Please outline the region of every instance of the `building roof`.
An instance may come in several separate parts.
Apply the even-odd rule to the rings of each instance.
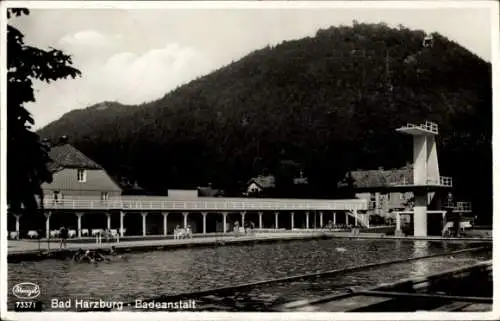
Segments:
[[[198,187],[198,195],[201,197],[220,197],[224,196],[224,191],[220,189],[213,189],[212,186],[207,186],[209,187]]]
[[[269,175],[265,176],[259,175],[258,177],[250,179],[248,183],[247,184],[255,183],[257,185],[261,188],[263,189],[274,188],[275,186],[275,178],[273,175]]]
[[[64,168],[73,168],[96,169],[103,169],[101,166],[86,156],[81,152],[69,144],[63,144],[52,147],[49,152],[49,157],[53,160],[48,165],[49,169],[53,172],[59,171]]]
[[[307,185],[308,183],[308,178],[305,178],[301,177],[299,178],[294,178],[294,180],[293,180],[295,185]]]
[[[405,181],[408,185],[413,183],[413,169],[411,165],[408,165],[402,168],[385,170],[384,169],[372,170],[361,170],[351,171],[350,173],[353,180],[353,187],[358,189],[363,188],[379,188],[388,187],[396,183]],[[347,180],[349,176],[348,172],[343,181],[338,184],[339,187],[343,187],[347,186]]]

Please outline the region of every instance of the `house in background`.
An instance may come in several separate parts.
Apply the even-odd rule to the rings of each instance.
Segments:
[[[270,175],[262,176],[264,175],[259,175],[259,176],[251,179],[247,182],[247,186],[245,195],[252,196],[258,196],[266,192],[266,190],[274,189],[276,186],[275,178],[274,175]]]
[[[305,191],[308,185],[308,178],[303,176],[305,175],[301,169],[298,177],[294,177],[292,180],[291,178],[284,183],[286,190],[283,190],[284,186],[277,186],[276,181],[276,177],[273,175],[260,175],[251,179],[247,182],[246,189],[245,193],[242,194],[245,196],[255,196],[260,197],[274,195],[277,187],[281,189],[280,193],[285,193],[281,196],[285,197],[304,197]]]
[[[51,199],[55,202],[61,201],[67,196],[72,199],[87,198],[99,198],[104,201],[121,195],[121,189],[117,183],[108,175],[104,168],[86,156],[74,147],[67,143],[67,138],[61,140],[58,144],[52,147],[49,152],[49,157],[53,160],[48,165],[49,170],[53,173],[53,182],[41,184],[46,198]]]
[[[294,178],[293,182],[295,186],[296,185],[308,185],[308,178],[303,176],[305,175],[301,169],[299,176],[299,177]]]
[[[386,170],[380,166],[377,170],[358,170],[347,173],[344,180],[338,183],[338,188],[347,188],[347,180],[351,180],[353,189],[356,197],[360,199],[364,199],[369,201],[369,208],[368,213],[382,216],[386,216],[392,211],[409,209],[412,206],[413,192],[404,192],[396,190],[390,187],[396,183],[402,182],[411,183],[413,180],[413,168],[411,164],[407,164],[404,168],[392,169]]]

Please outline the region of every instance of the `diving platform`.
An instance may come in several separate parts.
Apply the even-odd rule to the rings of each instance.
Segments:
[[[425,123],[419,124],[415,124],[409,123],[395,130],[401,134],[411,135],[413,138],[413,178],[412,182],[396,182],[393,186],[413,192],[415,201],[413,209],[414,225],[414,236],[427,236],[427,207],[430,200],[430,191],[440,189],[451,189],[454,185],[451,177],[441,176],[439,166],[437,151],[436,137],[439,132],[438,126],[435,122],[425,121]]]
[[[438,126],[435,122],[426,121],[425,123],[421,124],[416,124],[408,123],[405,125],[395,130],[397,131],[404,134],[413,135],[438,135]]]
[[[423,184],[414,184],[413,181],[409,181],[404,178],[398,181],[394,181],[390,183],[390,187],[396,188],[400,190],[408,189],[412,189],[425,188],[429,189],[452,188],[453,186],[453,181],[452,177],[440,176],[436,178],[427,178]]]

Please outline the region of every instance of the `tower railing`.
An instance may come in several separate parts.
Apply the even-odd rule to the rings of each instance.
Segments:
[[[427,184],[432,185],[446,186],[451,187],[453,186],[453,182],[452,177],[440,176],[439,179],[429,179],[427,180]]]
[[[439,179],[435,179],[429,178],[426,181],[426,185],[433,185],[451,187],[453,186],[453,182],[452,177],[442,176],[440,176]],[[403,179],[392,181],[389,185],[396,186],[400,186],[400,185],[404,186],[419,185],[414,183],[413,180],[410,180],[405,177],[401,178]]]
[[[460,202],[453,203],[455,202],[448,202],[447,204],[448,206],[446,207],[453,208],[455,211],[460,212],[472,212],[472,204],[473,203],[469,202],[460,201]]]
[[[437,123],[427,121],[423,124],[419,124],[407,123],[404,127],[403,125],[402,129],[409,129],[413,128],[420,129],[436,134],[438,134],[438,127]]]

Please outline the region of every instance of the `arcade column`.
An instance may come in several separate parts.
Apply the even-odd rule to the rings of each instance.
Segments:
[[[120,237],[123,237],[124,235],[124,217],[126,213],[122,211],[120,213],[120,229],[119,234],[120,232]]]
[[[81,238],[82,234],[81,235],[82,225],[82,218],[84,214],[85,213],[79,212],[76,213],[77,219],[77,232],[78,238]]]
[[[105,213],[105,214],[107,218],[107,229],[110,230],[111,228],[111,214],[109,213]]]
[[[50,222],[51,212],[48,212],[44,213],[44,214],[46,218],[46,238],[49,239],[50,237]]]
[[[188,212],[184,212],[182,213],[183,215],[183,227],[186,228],[187,228],[188,222],[188,217],[189,213]]]
[[[147,224],[146,220],[148,213],[144,212],[142,214],[141,212],[142,218],[142,235],[145,236],[147,235]]]
[[[203,226],[203,234],[206,234],[206,224],[207,212],[202,212]]]
[[[163,235],[166,236],[167,236],[168,231],[167,226],[168,214],[170,213],[166,212],[164,212],[162,213],[163,217]]]
[[[223,233],[226,233],[227,225],[227,217],[228,213],[226,212],[224,212],[222,213],[223,217]]]
[[[244,227],[245,225],[245,216],[246,212],[244,211],[240,213],[241,215],[241,227]]]

